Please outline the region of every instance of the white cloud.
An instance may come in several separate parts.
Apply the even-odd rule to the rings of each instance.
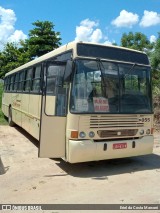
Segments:
[[[108,37],[103,34],[101,29],[99,27],[98,29],[99,23],[98,21],[93,21],[89,19],[86,19],[81,21],[79,26],[76,26],[76,34],[75,41],[84,41],[89,42],[102,43],[111,45],[112,43],[113,42],[109,41]]]
[[[16,17],[14,12],[12,12],[14,11],[9,9],[5,9],[1,7],[0,8],[0,42],[2,42],[6,41],[9,35],[11,35],[14,31],[14,24],[16,21]]]
[[[80,23],[80,25],[85,26],[89,28],[97,27],[99,25],[98,22],[92,21],[88,19],[84,19],[86,20],[82,20]]]
[[[79,41],[94,42],[98,42],[96,43],[100,42],[100,41],[103,37],[102,31],[99,29],[95,27],[98,27],[99,23],[94,21],[88,20],[90,19],[86,19],[80,22],[80,26],[76,26],[76,36],[75,41]]]
[[[8,39],[9,42],[20,42],[18,41],[23,40],[27,39],[27,36],[20,30],[15,30],[15,31]]]
[[[144,14],[141,20],[140,25],[140,26],[144,27],[148,27],[160,24],[160,14],[156,13],[158,12],[148,11],[146,10],[145,9]]]
[[[157,39],[156,36],[152,35],[150,37],[150,42],[152,43],[156,43]]]
[[[122,10],[120,13],[120,15],[110,23],[113,23],[111,24],[117,27],[127,27],[131,28],[133,25],[137,24],[139,20],[139,16],[136,14],[134,14],[125,10]]]
[[[103,37],[102,31],[99,29],[95,29],[97,30],[94,30],[90,38],[91,42],[95,42],[98,43]]]
[[[9,9],[6,9],[0,6],[0,49],[3,48],[4,44],[8,42],[8,41],[17,42],[21,39],[27,38],[27,36],[20,30],[15,30],[15,28],[14,26],[17,19],[15,14],[13,10]]]

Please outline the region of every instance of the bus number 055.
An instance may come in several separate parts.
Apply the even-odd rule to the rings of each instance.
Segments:
[[[142,118],[142,120],[140,121],[145,122],[150,122],[150,118]]]

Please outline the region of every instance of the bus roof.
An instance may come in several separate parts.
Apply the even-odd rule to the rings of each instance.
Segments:
[[[127,50],[133,52],[135,52],[143,54],[147,55],[146,54],[146,53],[136,50],[131,49],[118,46],[102,44],[96,43],[86,42],[78,41],[80,42],[72,41],[74,42],[70,42],[44,55],[33,60],[19,67],[14,69],[15,70],[9,71],[6,75],[6,76],[18,71],[22,70],[39,63],[52,58],[55,56],[67,51],[74,49],[75,49],[78,43],[85,44],[95,45],[99,46],[108,47],[119,49]]]

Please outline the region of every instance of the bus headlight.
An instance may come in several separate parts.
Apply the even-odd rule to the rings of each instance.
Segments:
[[[140,130],[140,135],[143,135],[144,134],[144,130],[142,130],[144,129]]]
[[[89,133],[89,137],[93,138],[95,135],[96,134],[92,131],[90,132]]]
[[[86,136],[85,132],[80,132],[79,135],[81,138],[85,138]]]
[[[147,129],[146,132],[146,134],[150,134],[151,130],[150,132],[150,129]]]

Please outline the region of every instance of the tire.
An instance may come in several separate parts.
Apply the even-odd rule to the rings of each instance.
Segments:
[[[15,125],[13,121],[12,120],[12,109],[13,108],[9,107],[8,120],[9,126],[13,127]]]

